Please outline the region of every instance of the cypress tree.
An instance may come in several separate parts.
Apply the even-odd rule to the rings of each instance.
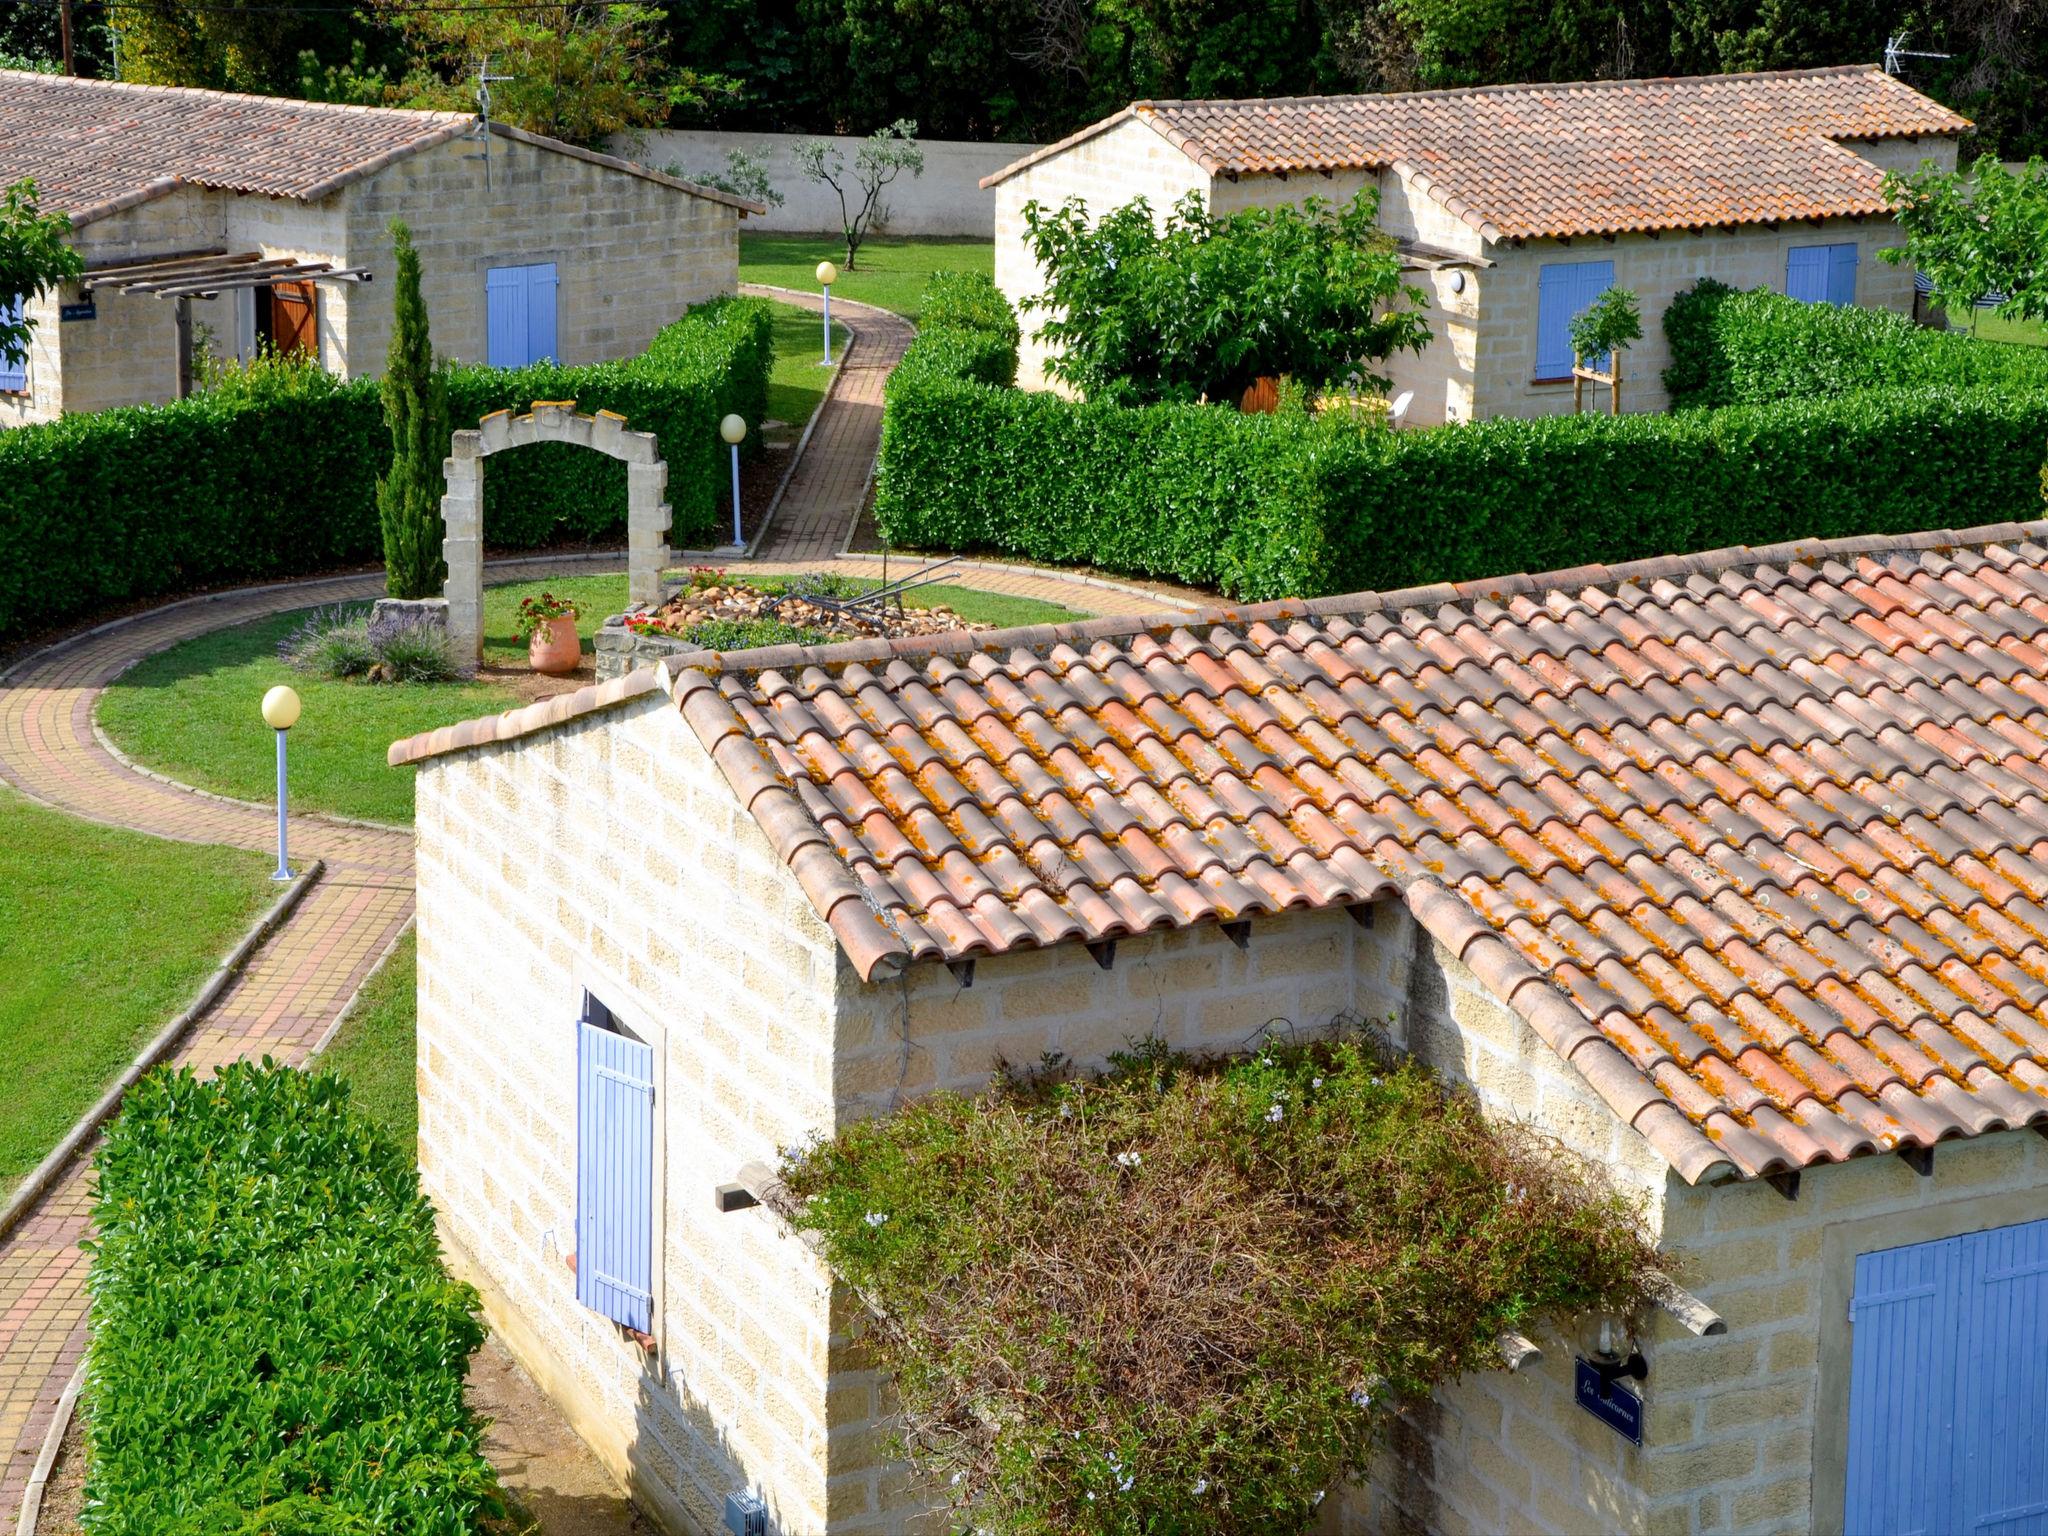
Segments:
[[[446,379],[434,364],[426,310],[420,289],[420,263],[406,224],[395,219],[391,225],[396,257],[393,328],[386,370],[381,381],[381,399],[394,450],[389,473],[378,480],[377,497],[389,595],[402,599],[430,598],[441,593],[446,574],[440,501],[444,491],[443,463],[450,441]]]

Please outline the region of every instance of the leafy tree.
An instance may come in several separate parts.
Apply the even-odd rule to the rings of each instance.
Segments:
[[[117,39],[121,78],[132,81],[274,95],[296,92],[301,78],[300,55],[309,52],[321,59],[347,59],[358,25],[345,8],[309,6],[297,0],[130,0],[110,12]]]
[[[81,257],[65,242],[72,223],[64,212],[40,213],[35,181],[26,179],[0,190],[0,362],[16,365],[27,357],[33,325],[24,312],[17,317],[13,301],[38,297],[60,283],[78,277],[84,268]]]
[[[364,79],[353,67],[336,70],[324,91],[330,100],[379,99],[387,105],[466,112],[476,110],[476,64],[487,59],[493,74],[510,77],[490,85],[493,119],[582,146],[601,146],[611,134],[664,124],[672,107],[731,91],[732,82],[674,68],[667,58],[663,10],[654,6],[573,0],[515,8],[447,6],[422,7],[405,0],[370,0],[371,9],[387,18],[404,39],[409,55],[401,69]]]
[[[1927,167],[1910,177],[1889,174],[1886,183],[1906,245],[1878,253],[1890,263],[1911,263],[1931,279],[1931,303],[1945,311],[1967,315],[1977,299],[1995,292],[2003,297],[1993,312],[2005,318],[2048,319],[2048,166],[2037,156],[2017,175],[1989,155],[1979,157],[1967,175]]]
[[[841,209],[846,271],[856,270],[858,249],[876,226],[887,222],[888,210],[881,196],[907,169],[915,178],[923,173],[923,154],[916,141],[917,123],[905,117],[873,132],[859,146],[850,172],[842,152],[827,140],[809,139],[799,143],[795,151],[797,163],[809,179],[830,187],[836,193]]]
[[[1568,327],[1569,339],[1575,356],[1587,365],[1596,367],[1613,352],[1624,349],[1642,336],[1639,301],[1631,290],[1616,287],[1605,290],[1587,308],[1572,319]]]
[[[393,332],[380,394],[394,449],[389,473],[377,483],[377,500],[390,596],[412,600],[438,595],[446,578],[440,500],[444,490],[442,465],[450,440],[446,380],[433,358],[427,314],[420,288],[420,261],[405,223],[394,220],[391,226],[396,258]]]
[[[1426,303],[1421,291],[1404,283],[1392,239],[1376,227],[1377,193],[1368,189],[1340,207],[1313,196],[1302,204],[1212,216],[1193,192],[1177,203],[1161,229],[1142,197],[1091,224],[1078,197],[1050,211],[1034,202],[1025,208],[1027,241],[1047,280],[1044,293],[1024,304],[1048,317],[1036,334],[1056,349],[1047,371],[1091,397],[1133,404],[1161,401],[1235,401],[1258,377],[1285,375],[1312,392],[1352,375],[1369,388],[1384,391],[1390,381],[1375,368],[1398,350],[1421,350],[1430,339],[1425,319],[1411,307]]]
[[[726,166],[722,169],[691,173],[675,163],[666,168],[669,174],[774,207],[784,206],[785,198],[773,185],[765,162],[741,149],[729,149]]]

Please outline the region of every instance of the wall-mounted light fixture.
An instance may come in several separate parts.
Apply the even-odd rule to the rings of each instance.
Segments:
[[[1637,1347],[1633,1332],[1626,1320],[1611,1313],[1595,1312],[1581,1320],[1578,1333],[1579,1352],[1604,1383],[1610,1385],[1618,1379],[1628,1378],[1640,1381],[1647,1379],[1647,1363]]]

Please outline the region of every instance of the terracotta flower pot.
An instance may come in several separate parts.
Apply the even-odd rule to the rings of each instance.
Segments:
[[[561,675],[574,672],[581,663],[581,647],[575,619],[564,616],[544,621],[533,633],[529,641],[529,663],[532,670],[542,674]]]

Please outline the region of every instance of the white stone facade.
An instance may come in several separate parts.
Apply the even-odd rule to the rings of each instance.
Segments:
[[[90,266],[219,249],[371,269],[370,283],[315,283],[320,362],[342,377],[375,376],[384,365],[391,330],[393,261],[390,221],[405,219],[421,257],[422,287],[437,355],[461,362],[487,362],[485,276],[492,267],[552,262],[557,265],[557,361],[574,365],[632,356],[689,307],[736,290],[739,209],[655,180],[518,139],[493,136],[487,168],[481,142],[465,137],[420,150],[313,203],[188,188],[78,227],[72,242]],[[0,395],[0,426],[175,398],[178,378],[174,304],[154,296],[104,293],[96,295],[97,319],[58,323],[58,307],[80,296],[68,285],[28,306],[36,327],[25,395]],[[194,328],[205,327],[216,355],[246,357],[255,350],[255,299],[244,289],[192,304]]]
[[[1756,1533],[1840,1522],[1847,1357],[1844,1289],[1857,1252],[2048,1214],[2048,1141],[2018,1132],[1942,1147],[1926,1179],[1891,1157],[1808,1171],[1796,1201],[1763,1184],[1686,1187],[1545,1043],[1392,901],[1376,904],[1369,927],[1338,911],[1256,920],[1242,949],[1215,927],[1122,940],[1106,970],[1079,945],[979,960],[970,986],[935,963],[874,985],[859,981],[792,875],[659,689],[528,735],[428,757],[418,774],[421,1163],[460,1269],[483,1289],[490,1320],[654,1517],[675,1533],[718,1529],[726,1493],[759,1490],[782,1536],[940,1531],[926,1490],[885,1456],[888,1389],[853,1336],[856,1311],[806,1246],[763,1209],[718,1215],[711,1190],[791,1143],[938,1088],[977,1089],[998,1063],[1058,1051],[1085,1065],[1150,1034],[1189,1048],[1238,1046],[1275,1018],[1314,1027],[1343,1012],[1389,1021],[1396,1041],[1477,1094],[1490,1113],[1535,1124],[1637,1196],[1688,1288],[1727,1319],[1726,1336],[1698,1339],[1661,1313],[1647,1327],[1646,1445],[1633,1447],[1573,1405],[1570,1341],[1545,1337],[1541,1362],[1460,1382],[1405,1418],[1373,1483],[1331,1500],[1328,1531]],[[576,1301],[563,1250],[574,1229],[574,1022],[587,987],[655,1046],[658,1082],[656,1341],[652,1358]]]
[[[1672,297],[1704,276],[1741,288],[1785,288],[1787,251],[1795,245],[1857,244],[1856,304],[1908,313],[1913,311],[1913,271],[1879,261],[1877,252],[1900,242],[1890,219],[1838,219],[1612,237],[1491,242],[1401,174],[1379,175],[1380,225],[1397,238],[1471,260],[1475,265],[1409,274],[1426,295],[1432,342],[1422,354],[1402,354],[1388,361],[1393,393],[1414,392],[1406,423],[1419,426],[1503,416],[1529,417],[1571,410],[1571,383],[1536,379],[1538,280],[1544,263],[1611,259],[1615,285],[1637,293],[1645,336],[1624,355],[1623,410],[1654,412],[1670,405],[1659,374],[1670,361],[1660,321]],[[1096,217],[1143,195],[1158,215],[1189,190],[1200,192],[1217,213],[1295,202],[1312,195],[1342,203],[1375,178],[1358,173],[1212,177],[1142,122],[1127,119],[997,185],[995,280],[1014,305],[1042,290],[1043,278],[1024,244],[1023,207],[1033,200],[1050,207],[1078,195]],[[1931,137],[1845,145],[1884,169],[1908,172],[1927,160],[1952,170],[1957,153],[1954,139]],[[1019,308],[1026,335],[1018,369],[1021,388],[1052,387],[1044,375],[1045,348],[1030,335],[1041,321]]]

